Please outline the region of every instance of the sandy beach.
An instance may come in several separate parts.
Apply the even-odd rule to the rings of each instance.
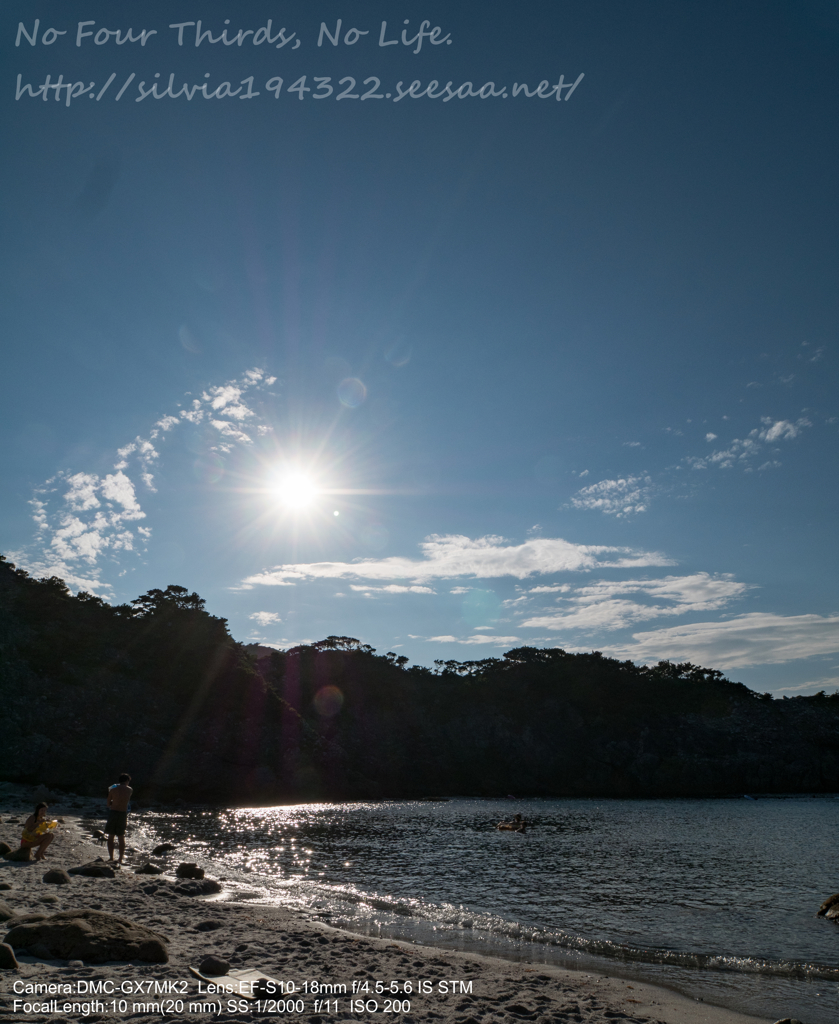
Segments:
[[[115,1020],[122,1017],[141,1024],[166,1019],[185,1022],[246,1021],[267,1017],[290,1017],[315,1024],[346,1020],[436,1021],[451,1024],[515,1021],[643,1024],[770,1024],[773,1020],[747,1016],[689,999],[662,988],[584,971],[573,971],[354,935],[278,908],[227,902],[177,893],[178,851],[156,860],[167,870],[156,876],[134,873],[146,859],[129,848],[125,866],[110,879],[73,875],[70,884],[47,884],[42,879],[48,868],[71,868],[107,856],[107,849],[83,827],[76,803],[93,804],[93,800],[70,800],[50,805],[49,817],[64,819],[43,863],[0,861],[0,900],[15,915],[91,909],[121,916],[154,930],[166,940],[169,962],[86,964],[82,961],[44,960],[18,952],[18,970],[1,970],[3,1016],[12,1021]],[[285,990],[256,1001],[212,988],[189,972],[211,954],[228,961],[232,971],[254,969],[282,982]],[[0,808],[0,839],[16,849],[22,823],[34,805],[25,787],[8,788]],[[91,982],[109,981],[105,992],[90,994]],[[0,940],[15,923],[14,918],[1,922]]]

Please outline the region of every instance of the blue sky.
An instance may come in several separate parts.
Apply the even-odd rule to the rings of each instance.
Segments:
[[[0,550],[21,566],[119,602],[173,582],[198,591],[238,639],[281,646],[345,634],[419,662],[489,657],[523,644],[594,650],[637,661],[691,660],[781,696],[839,687],[839,601],[837,597],[837,136],[835,125],[839,8],[835,2],[601,3],[242,2],[7,2],[0,14],[5,89],[2,104],[4,386]]]

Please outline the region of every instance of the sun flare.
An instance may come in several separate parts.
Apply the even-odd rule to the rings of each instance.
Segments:
[[[281,478],[276,489],[280,499],[289,509],[301,510],[311,506],[318,494],[318,490],[311,476],[301,471],[291,471]]]

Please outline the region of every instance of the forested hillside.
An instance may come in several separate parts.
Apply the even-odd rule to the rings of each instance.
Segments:
[[[73,596],[60,579],[35,580],[0,557],[0,778],[98,794],[121,770],[132,773],[139,799],[175,799],[238,803],[291,800],[464,795],[655,796],[839,790],[839,695],[773,700],[711,671],[687,664],[640,667],[600,656],[524,647],[479,662],[435,662],[435,668],[409,667],[391,651],[383,656],[352,638],[334,636],[314,644],[272,653],[238,644],[229,634],[225,620],[208,614],[200,597],[179,586],[152,590],[126,605],[112,606],[85,593]]]

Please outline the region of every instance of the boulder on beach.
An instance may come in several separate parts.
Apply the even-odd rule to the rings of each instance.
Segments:
[[[821,905],[817,912],[817,916],[829,916],[828,912],[833,908],[839,905],[839,893],[836,893],[826,899]]]
[[[0,841],[0,856],[5,857],[12,852],[12,847],[8,844],[4,842]]]
[[[44,873],[42,880],[44,883],[57,884],[69,884],[71,879],[67,871],[62,868],[53,868]]]
[[[187,879],[204,879],[204,870],[194,863],[181,863],[176,870],[177,877]]]
[[[11,946],[4,942],[0,944],[0,969],[5,970],[17,970],[19,966]]]
[[[195,927],[197,931],[202,932],[218,930],[224,926],[224,922],[219,920],[211,919],[200,921]]]
[[[4,854],[5,860],[13,862],[27,862],[30,860],[31,848],[27,847],[21,847],[16,850],[12,850],[11,852]]]
[[[100,858],[95,860],[69,869],[69,874],[79,875],[87,877],[106,878],[115,878],[115,870]]]
[[[135,870],[135,874],[157,875],[163,873],[164,869],[150,862],[148,862]]]
[[[66,911],[35,921],[16,924],[6,935],[6,941],[14,949],[23,951],[43,959],[78,959],[91,964],[113,961],[142,961],[154,963],[168,963],[168,953],[165,938],[150,929],[127,919],[99,911],[87,909]]]
[[[174,887],[174,892],[180,895],[195,896],[211,895],[222,891],[222,886],[218,881],[210,879],[202,879],[200,880],[186,881]]]
[[[13,888],[11,884],[4,882],[0,882],[0,891],[7,891]]]
[[[154,856],[160,856],[175,850],[176,848],[174,845],[166,843],[157,846],[153,849],[152,854]]]
[[[200,973],[213,976],[219,976],[227,974],[230,969],[230,964],[221,958],[214,955],[209,955],[202,960],[199,966]]]
[[[0,921],[6,921],[16,916],[15,911],[6,903],[0,900]]]

